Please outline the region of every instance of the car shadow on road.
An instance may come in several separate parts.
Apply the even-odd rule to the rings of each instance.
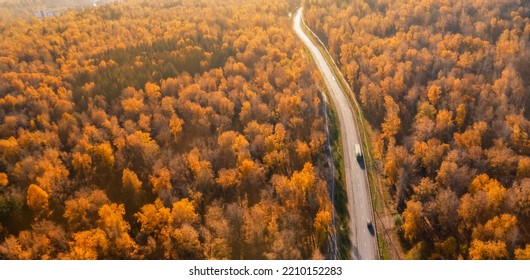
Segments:
[[[368,230],[371,235],[373,236],[375,235],[375,231],[373,226],[371,223],[367,225]]]
[[[364,157],[360,157],[362,158],[357,158],[357,161],[360,167],[360,168],[364,170],[365,168],[365,164]]]

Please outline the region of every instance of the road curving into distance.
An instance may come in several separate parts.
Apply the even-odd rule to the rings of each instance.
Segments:
[[[378,258],[377,247],[377,240],[374,232],[368,227],[368,220],[373,223],[373,218],[370,193],[367,178],[365,171],[360,165],[356,158],[355,149],[356,144],[361,144],[356,120],[351,105],[342,89],[329,65],[320,51],[304,32],[302,28],[303,21],[302,16],[302,7],[296,11],[294,18],[294,29],[296,33],[311,54],[326,84],[330,97],[339,119],[344,156],[345,175],[348,201],[348,209],[350,218],[349,227],[350,231],[349,236],[351,243],[351,256],[355,259],[365,259],[369,260]]]

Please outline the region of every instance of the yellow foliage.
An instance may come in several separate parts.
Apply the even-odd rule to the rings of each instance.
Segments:
[[[435,118],[437,111],[435,107],[431,104],[428,102],[421,102],[418,106],[418,111],[416,114],[415,119],[418,123],[418,124],[423,121],[423,122],[427,121],[423,119],[427,119],[431,121],[435,120]],[[432,130],[432,125],[429,125],[429,130]],[[427,123],[431,123],[433,122],[429,122]]]
[[[302,190],[304,193],[308,191],[311,191],[314,187],[316,178],[313,170],[313,166],[311,163],[307,162],[306,164],[305,162],[303,169],[300,171],[295,171],[292,176],[291,179],[291,184],[294,188],[298,188]]]
[[[39,215],[48,210],[48,194],[38,186],[33,184],[31,184],[28,189],[27,194],[27,205],[35,212]]]
[[[156,84],[151,82],[149,82],[145,84],[145,89],[146,95],[150,98],[159,98],[161,95],[160,91],[160,87]]]
[[[470,193],[473,194],[479,191],[483,191],[487,193],[488,196],[495,205],[500,205],[504,198],[506,190],[500,183],[500,182],[494,179],[490,179],[487,174],[481,174],[476,177],[468,187]]]
[[[504,214],[495,217],[487,222],[484,227],[485,235],[493,239],[503,241],[507,240],[511,232],[516,229],[517,223],[517,219],[515,216],[508,214]]]
[[[143,232],[157,237],[161,234],[167,234],[168,230],[171,226],[173,222],[173,220],[170,209],[165,207],[164,206],[161,200],[157,199],[154,204],[147,204],[142,207],[139,213],[136,213],[135,216],[137,220],[141,225],[141,231]]]
[[[114,162],[115,160],[113,150],[111,146],[108,142],[107,142],[91,147],[92,158],[96,160],[93,160],[101,164],[100,165],[100,166],[108,170],[112,168],[114,166]]]
[[[429,101],[432,105],[435,105],[440,97],[440,96],[442,92],[441,87],[438,85],[431,85],[428,90],[427,92],[427,96]]]
[[[73,234],[74,241],[70,243],[71,250],[69,254],[65,257],[66,259],[81,260],[95,260],[104,258],[106,252],[109,246],[107,237],[104,231],[100,229],[93,229],[86,231],[78,232]]]
[[[528,133],[521,129],[521,127],[517,124],[515,124],[512,128],[512,133],[511,137],[510,142],[520,150],[524,152],[530,152],[530,138],[528,134]]]
[[[125,258],[130,259],[135,258],[137,251],[137,245],[127,232],[130,230],[130,225],[122,218],[125,213],[125,208],[123,204],[112,203],[103,205],[98,211],[99,219],[97,222],[98,228],[104,231],[107,235],[110,244],[109,253],[111,258]]]
[[[13,137],[9,137],[6,141],[6,139],[0,139],[0,156],[12,156],[18,154],[20,148],[17,139]]]
[[[517,178],[521,179],[524,178],[530,178],[530,157],[525,157],[521,159],[520,159],[518,163],[517,172]]]
[[[499,241],[489,241],[485,242],[478,240],[474,240],[471,242],[471,246],[469,250],[469,258],[473,260],[493,260],[508,259],[508,253],[505,242]]]
[[[143,100],[141,100],[133,97],[131,98],[125,99],[121,101],[121,104],[125,113],[136,115],[139,114],[142,109],[144,105]]]
[[[126,169],[123,170],[122,180],[122,184],[125,190],[131,190],[136,193],[139,193],[141,189],[143,183],[142,182],[138,177],[135,172],[130,170],[126,168]]]
[[[177,225],[181,225],[186,223],[191,224],[197,222],[199,216],[195,211],[195,205],[190,201],[186,198],[185,198],[173,203],[172,208],[171,214],[173,218],[174,223]]]
[[[249,143],[245,137],[245,136],[241,135],[237,135],[234,140],[233,145],[233,149],[237,156],[238,162],[242,162],[243,161],[251,158],[250,153],[248,149],[249,145]]]
[[[91,167],[92,161],[91,157],[87,154],[82,154],[78,152],[76,152],[72,154],[72,167],[73,167],[75,171],[87,170]]]
[[[520,260],[530,260],[530,245],[528,244],[527,244],[524,249],[520,248],[516,249],[515,252],[515,259]]]
[[[482,136],[487,128],[487,124],[484,122],[479,122],[474,124],[472,128],[468,128],[465,132],[461,133],[454,133],[454,139],[456,143],[459,147],[469,149],[475,146],[482,147]]]
[[[184,121],[177,116],[175,115],[173,115],[170,120],[169,123],[170,130],[172,134],[176,141],[178,140],[180,135],[182,131],[182,126],[183,128]]]
[[[440,110],[437,115],[436,118],[436,131],[439,132],[445,132],[449,130],[454,126],[452,116],[452,112],[447,110]]]
[[[75,231],[93,228],[98,217],[98,211],[101,206],[110,202],[105,193],[101,190],[88,190],[84,189],[76,193],[76,198],[67,200],[65,204],[65,211],[63,216],[67,221],[69,227]]]
[[[398,114],[400,110],[397,104],[396,104],[391,96],[385,95],[385,103],[386,113],[384,121],[381,125],[382,133],[382,137],[387,139],[389,142],[396,135],[399,130],[401,123],[401,121]]]
[[[317,244],[322,244],[325,240],[326,235],[330,232],[332,219],[330,211],[324,210],[320,210],[317,214],[314,220],[314,226],[316,234],[317,240]]]
[[[422,202],[412,201],[407,202],[407,207],[403,213],[404,222],[403,225],[404,235],[408,240],[413,241],[420,237],[422,231],[423,225],[423,207],[421,203]]]
[[[218,178],[216,179],[216,183],[220,185],[223,189],[229,189],[235,187],[240,184],[238,177],[238,170],[236,169],[221,169],[219,172]]]
[[[389,186],[396,184],[398,179],[399,173],[398,169],[399,167],[396,161],[395,148],[392,146],[390,146],[386,155],[384,165],[384,173],[386,177],[386,181]]]
[[[243,160],[240,164],[238,168],[238,169],[242,176],[247,176],[250,174],[252,174],[257,167],[255,162],[251,160]]]
[[[128,232],[130,228],[129,224],[122,218],[125,213],[125,208],[123,204],[112,203],[111,205],[107,204],[102,206],[98,211],[99,218],[98,223],[98,227],[106,232],[109,237],[113,240],[119,238],[123,234]]]
[[[206,183],[210,182],[213,178],[213,174],[212,167],[210,162],[206,160],[200,160],[200,153],[198,148],[194,148],[188,155],[187,157],[189,169],[192,171],[198,183]]]
[[[171,189],[172,188],[171,179],[171,175],[170,171],[166,168],[157,171],[157,176],[150,176],[150,181],[153,187],[153,192],[167,191]]]
[[[7,174],[3,173],[0,173],[0,187],[4,187],[8,185],[9,184],[9,180],[8,179]]]
[[[306,163],[304,162],[309,162],[311,159],[311,149],[308,144],[302,141],[297,140],[295,143],[295,149],[298,157],[300,161],[301,162]]]

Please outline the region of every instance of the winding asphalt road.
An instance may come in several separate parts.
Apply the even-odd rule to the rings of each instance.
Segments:
[[[352,250],[351,254],[354,259],[377,259],[376,244],[377,246],[375,235],[370,232],[367,223],[368,220],[373,221],[369,189],[365,170],[360,167],[355,154],[355,144],[361,144],[356,121],[351,107],[346,95],[342,90],[338,83],[336,78],[320,50],[315,45],[307,36],[303,31],[301,26],[302,22],[302,8],[298,8],[294,17],[294,30],[304,44],[309,50],[321,73],[324,79],[339,118],[344,157],[346,183],[350,221],[349,227],[350,231],[349,237],[352,244]]]

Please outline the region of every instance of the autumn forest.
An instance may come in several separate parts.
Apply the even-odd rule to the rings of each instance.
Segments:
[[[524,0],[470,0],[466,1],[444,0],[368,0],[362,1],[310,0],[305,2],[307,7],[306,16],[308,24],[325,42],[360,103],[365,117],[373,128],[372,141],[375,157],[379,159],[379,169],[395,206],[395,229],[400,236],[406,259],[530,259],[530,3]]]
[[[369,166],[376,169],[390,206],[391,232],[400,245],[396,257],[411,259],[530,259],[530,4],[525,0],[301,0],[126,0],[90,8],[65,9],[59,14],[39,19],[23,7],[42,7],[46,0],[2,0],[0,13],[0,259],[332,259],[333,242],[348,243],[336,237],[340,227],[335,223],[337,203],[349,203],[333,196],[337,173],[331,165],[330,104],[326,104],[323,80],[292,28],[291,13],[303,3],[305,22],[323,41],[356,97],[367,122],[374,159]]]
[[[321,112],[323,108],[311,69],[300,53],[300,46],[289,29],[288,3],[281,1],[135,1],[65,14],[40,21],[32,18],[4,21],[1,26],[0,133],[0,183],[1,259],[293,259],[324,258],[331,219],[331,207],[326,183],[320,168],[326,136]]]

